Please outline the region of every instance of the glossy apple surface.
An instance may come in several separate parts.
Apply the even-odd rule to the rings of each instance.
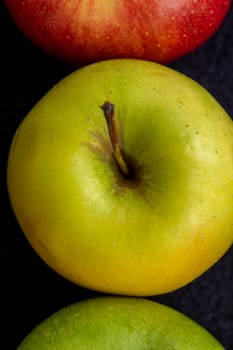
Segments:
[[[101,297],[75,303],[64,308],[52,315],[35,328],[25,339],[17,350],[111,350],[182,350],[224,350],[218,341],[207,331],[189,318],[177,311],[171,308],[155,302],[143,299],[116,297]]]
[[[147,61],[118,59],[96,63],[76,71],[61,81],[39,101],[19,126],[11,146],[8,163],[8,186],[11,203],[21,227],[31,244],[44,261],[63,276],[80,285],[105,292],[135,295],[148,295],[165,293],[183,286],[200,275],[216,262],[233,243],[233,122],[213,97],[202,87],[187,77],[169,68]],[[115,118],[120,147],[131,170],[131,174],[128,178],[121,174],[114,158],[102,106],[106,100],[115,104]]]
[[[218,29],[225,17],[231,4],[231,0],[134,0],[110,0],[28,0],[4,0],[7,7],[13,19],[22,32],[34,43],[50,54],[75,65],[85,64],[111,58],[139,58],[164,63],[170,62],[195,49],[207,40]]]

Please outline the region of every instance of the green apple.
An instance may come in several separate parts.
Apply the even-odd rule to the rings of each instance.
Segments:
[[[194,280],[223,256],[233,243],[233,122],[216,100],[200,85],[186,76],[167,67],[147,61],[124,59],[117,59],[99,62],[77,70],[58,83],[39,101],[22,122],[13,139],[9,155],[7,176],[9,195],[15,213],[21,227],[33,248],[46,263],[64,277],[84,287],[114,294],[145,296],[166,293],[181,287]]]
[[[99,297],[72,304],[58,311],[49,317],[31,331],[18,348],[18,350],[134,350],[222,350],[224,349],[216,339],[206,330],[185,315],[169,307],[149,300],[137,298],[117,297]]]

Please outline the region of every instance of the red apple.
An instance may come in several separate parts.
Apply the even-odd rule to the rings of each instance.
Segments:
[[[121,57],[128,58],[140,58],[164,63],[168,63],[193,50],[206,41],[218,29],[229,9],[232,0],[108,0],[4,0],[7,7],[13,19],[22,32],[35,44],[52,55],[75,65],[85,64],[105,59]]]

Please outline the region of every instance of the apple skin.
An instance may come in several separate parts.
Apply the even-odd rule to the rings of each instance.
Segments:
[[[92,1],[88,0],[4,0],[7,7],[14,21],[27,38],[45,51],[58,58],[77,66],[112,58],[139,58],[164,63],[170,62],[192,51],[202,44],[215,33],[223,21],[229,9],[231,0],[137,0],[125,0],[121,1],[97,0]]]
[[[95,63],[77,70],[57,84],[33,108],[18,127],[9,152],[7,175],[8,190],[11,203],[22,230],[35,250],[49,266],[68,279],[90,289],[117,294],[144,296],[166,293],[185,285],[199,276],[217,261],[233,243],[233,122],[216,100],[201,86],[189,78],[167,67],[153,62],[130,59],[117,59]],[[116,121],[121,146],[132,165],[134,176],[127,179],[122,176],[114,160],[104,115],[100,107],[107,100],[115,104]]]
[[[161,350],[224,350],[221,344],[206,330],[185,315],[169,307],[149,300],[137,298],[117,297],[109,297],[105,296],[82,301],[69,305],[53,314],[32,330],[18,348],[18,350],[111,350],[148,350],[152,349]]]

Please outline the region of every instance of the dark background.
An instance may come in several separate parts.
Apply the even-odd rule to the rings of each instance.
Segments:
[[[0,338],[1,348],[5,350],[14,350],[29,331],[41,321],[60,308],[77,300],[98,295],[98,293],[78,287],[59,276],[45,265],[31,249],[17,223],[10,206],[7,193],[5,173],[9,148],[13,136],[20,122],[37,101],[56,83],[66,75],[73,71],[73,67],[49,57],[27,41],[15,27],[1,2],[0,7],[1,38],[0,47],[0,81],[1,85],[0,102],[0,147],[1,151],[0,174],[1,219],[0,226],[0,320]],[[203,275],[185,287],[169,294],[150,298],[173,307],[190,317],[211,332],[223,345],[228,350],[233,350],[233,249],[231,248],[216,264]],[[233,116],[233,5],[230,11],[218,32],[196,51],[169,65],[194,79],[210,91],[230,115]]]

